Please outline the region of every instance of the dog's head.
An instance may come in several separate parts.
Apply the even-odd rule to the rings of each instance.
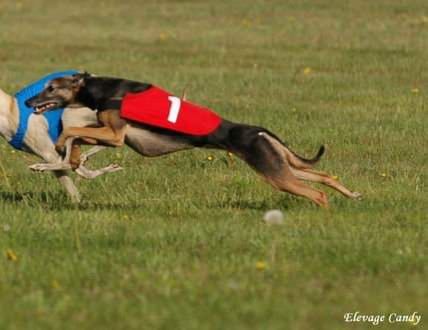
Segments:
[[[34,113],[39,114],[48,111],[66,107],[76,103],[76,96],[85,85],[85,81],[90,75],[86,72],[54,79],[47,83],[43,91],[26,101],[25,104],[29,107],[34,108]]]

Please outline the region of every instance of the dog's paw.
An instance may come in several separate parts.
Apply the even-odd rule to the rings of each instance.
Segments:
[[[80,165],[85,165],[85,164],[89,159],[89,157],[85,155],[81,155],[80,158]]]
[[[352,196],[353,199],[362,200],[363,198],[362,194],[358,192],[354,192],[353,191]]]
[[[38,163],[36,164],[35,164],[28,166],[30,170],[38,172],[42,172],[46,170],[48,164],[44,163]]]
[[[103,169],[103,171],[110,173],[118,171],[123,170],[123,167],[122,167],[117,164],[111,164],[109,165]]]

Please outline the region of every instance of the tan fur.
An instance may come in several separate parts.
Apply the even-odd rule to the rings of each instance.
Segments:
[[[94,139],[104,144],[117,147],[123,145],[127,126],[127,122],[120,118],[118,111],[114,110],[106,110],[98,113],[98,120],[104,127],[93,128],[89,127],[80,128],[82,127],[69,127],[63,130],[62,134],[60,136],[56,145],[57,149],[62,150],[67,139],[71,137],[76,137]]]
[[[278,141],[266,133],[258,133],[267,140],[282,158],[283,164],[283,169],[278,174],[266,176],[266,179],[276,188],[293,194],[309,198],[310,199],[317,204],[324,207],[328,207],[328,202],[326,194],[323,192],[306,185],[299,180],[303,180],[320,183],[328,186],[338,191],[347,197],[352,198],[357,198],[361,196],[360,193],[352,192],[341,184],[331,176],[324,172],[321,172],[310,169],[308,164],[305,163],[292,154],[287,148]]]

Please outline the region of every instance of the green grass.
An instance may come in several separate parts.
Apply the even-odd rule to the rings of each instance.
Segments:
[[[368,314],[411,313],[416,311],[422,314],[421,329],[428,323],[427,154],[428,11],[425,0],[399,1],[299,1],[94,1],[28,1],[0,2],[0,87],[11,93],[48,72],[71,68],[153,82],[178,94],[187,86],[189,99],[209,106],[228,119],[265,126],[280,135],[298,152],[309,156],[323,142],[329,149],[319,167],[339,176],[346,185],[364,194],[363,202],[350,201],[329,190],[331,211],[320,210],[308,201],[272,190],[239,160],[230,161],[224,152],[195,150],[147,160],[126,148],[106,151],[90,162],[95,167],[117,161],[126,170],[90,181],[76,180],[85,202],[78,206],[71,204],[53,176],[31,173],[26,166],[39,160],[33,156],[13,151],[3,140],[0,144],[0,329],[316,329],[369,328],[369,323],[348,324],[343,321],[344,313],[358,311]],[[283,209],[286,218],[283,226],[268,227],[261,220],[266,209]],[[406,328],[410,325],[382,323],[381,328]],[[256,262],[265,262],[265,269],[257,269]]]

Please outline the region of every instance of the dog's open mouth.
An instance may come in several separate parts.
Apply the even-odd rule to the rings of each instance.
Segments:
[[[49,101],[45,102],[36,106],[34,109],[34,111],[36,114],[40,114],[44,112],[48,111],[52,109],[57,108],[58,104],[57,102],[53,101]]]

